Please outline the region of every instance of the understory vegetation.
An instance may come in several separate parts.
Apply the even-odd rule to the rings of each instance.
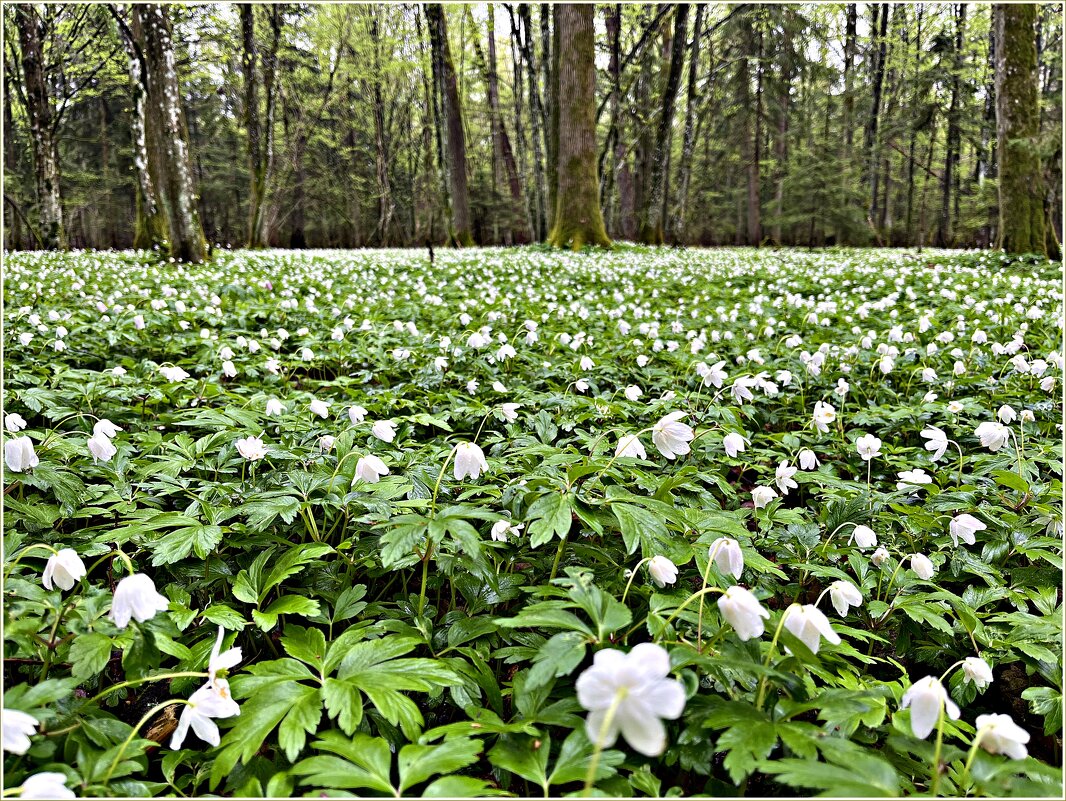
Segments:
[[[144,252],[15,253],[4,257],[4,785],[23,796],[529,796],[830,795],[1061,796],[1062,296],[1059,266],[987,252],[704,250],[622,248],[592,254],[534,248],[445,251],[217,251],[213,263],[175,266]]]

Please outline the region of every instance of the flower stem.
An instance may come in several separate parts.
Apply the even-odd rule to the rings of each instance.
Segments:
[[[779,621],[763,664],[763,668],[768,668],[773,655],[776,649],[784,623],[793,608],[799,607],[799,604],[793,603],[783,612]],[[755,707],[760,710],[766,691],[767,678],[764,674],[760,679]]]
[[[650,557],[644,557],[635,567],[630,576],[622,596],[621,601],[624,604],[629,590],[641,566],[650,561]]]
[[[172,705],[176,704],[187,705],[189,701],[182,699],[172,699],[161,703],[149,709],[133,728],[117,752],[108,769],[103,779],[104,786],[107,787],[112,776],[123,755],[141,727],[151,719],[155,714]]]
[[[567,541],[566,536],[563,536],[560,541],[555,558],[554,559],[551,572],[549,579],[550,584],[556,577],[558,569]]]
[[[935,745],[933,760],[930,791],[932,796],[936,797],[939,793],[940,770],[943,744],[944,714],[944,700],[940,701],[937,729],[937,737]]]
[[[629,692],[625,686],[618,688],[606,713],[595,742],[593,744],[594,748],[591,756],[582,794],[586,796],[590,794],[594,784],[597,770],[611,725],[619,707]]]

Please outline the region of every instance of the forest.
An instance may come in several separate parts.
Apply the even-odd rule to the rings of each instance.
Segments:
[[[551,240],[558,210],[559,170],[584,186],[585,206],[599,204],[602,220],[580,242],[629,241],[672,245],[997,247],[1056,255],[1061,234],[1062,4],[1018,6],[997,27],[998,6],[962,3],[738,4],[601,4],[578,15],[592,42],[588,53],[570,38],[563,4],[214,4],[147,6],[97,3],[4,6],[4,244],[8,249],[168,247],[177,258],[204,258],[213,247],[295,248],[521,244]],[[567,167],[558,150],[578,116],[582,130],[581,156]],[[1024,100],[1018,120],[997,106],[997,88]],[[1024,79],[1011,82],[1015,47]]]

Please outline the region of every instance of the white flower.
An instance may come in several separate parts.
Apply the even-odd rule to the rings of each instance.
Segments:
[[[493,524],[490,534],[493,541],[503,542],[507,541],[508,535],[519,536],[525,524],[512,525],[510,520],[506,519],[502,519]]]
[[[476,379],[472,379],[466,383],[466,390],[469,394],[474,395],[478,391],[479,383]]]
[[[40,772],[27,777],[22,783],[18,797],[22,799],[46,799],[50,801],[57,801],[61,799],[72,799],[77,797],[73,791],[66,787],[67,776],[59,772]]]
[[[348,414],[352,424],[358,424],[362,423],[368,411],[363,407],[358,405],[353,405],[355,406],[349,407]]]
[[[118,432],[124,430],[107,419],[100,419],[94,424],[93,431],[93,436],[103,436],[109,439],[114,438]]]
[[[1019,418],[1021,423],[1031,422],[1035,422],[1035,415],[1031,409],[1025,409],[1020,412]]]
[[[925,449],[931,452],[931,460],[936,463],[944,454],[948,446],[948,439],[946,433],[937,427],[931,426],[921,431],[921,436],[929,441],[925,443]]]
[[[271,398],[267,400],[265,412],[267,416],[279,416],[287,412],[285,407],[277,398]]]
[[[1028,753],[1026,745],[1030,739],[1029,733],[1015,724],[1010,715],[1004,714],[986,714],[977,717],[975,723],[976,732],[975,739],[979,739],[980,747],[991,753],[1003,754],[1018,760],[1026,758]]]
[[[948,411],[954,414],[958,414],[965,410],[965,406],[961,401],[953,400],[948,403],[947,408]]]
[[[467,476],[476,480],[482,472],[488,472],[488,466],[482,449],[474,443],[468,442],[463,442],[456,445],[454,458],[453,473],[455,480],[462,480]]]
[[[839,580],[834,582],[830,585],[829,592],[832,604],[837,613],[844,617],[847,613],[850,606],[859,606],[862,602],[862,594],[852,583],[843,580]]]
[[[744,558],[742,548],[736,540],[726,537],[719,537],[712,542],[709,548],[708,558],[713,559],[719,570],[725,575],[733,575],[737,580],[741,577],[744,567]]]
[[[836,420],[836,412],[833,406],[818,400],[815,405],[813,415],[813,420],[816,428],[820,433],[825,433],[829,430],[829,425]]]
[[[308,362],[313,360],[315,357],[314,351],[309,348],[305,347],[301,349],[301,359]]]
[[[997,422],[983,422],[977,426],[974,432],[979,439],[982,446],[987,447],[992,453],[996,452],[1004,446],[1009,440],[1009,429]]]
[[[521,406],[521,404],[515,403],[505,403],[500,405],[501,413],[508,422],[514,422],[518,418],[517,411]]]
[[[949,532],[954,544],[957,548],[960,540],[965,543],[971,545],[975,544],[975,539],[974,534],[987,528],[986,524],[969,514],[962,514],[950,520],[949,527]]]
[[[652,431],[653,442],[661,454],[666,458],[672,460],[677,456],[686,454],[690,452],[689,442],[693,440],[695,435],[693,429],[680,421],[686,414],[681,411],[675,411],[665,416],[656,423]]]
[[[378,421],[373,424],[371,431],[373,436],[385,442],[390,443],[395,439],[396,431],[396,424],[390,420]]]
[[[856,450],[864,461],[870,461],[881,454],[880,448],[882,444],[882,440],[871,434],[867,434],[856,439]]]
[[[359,459],[356,464],[355,477],[369,483],[378,483],[380,476],[389,474],[389,469],[380,458],[371,454],[367,454]]]
[[[27,423],[23,417],[17,413],[11,413],[6,415],[5,414],[4,423],[5,427],[10,433],[15,433],[24,429],[27,427]]]
[[[911,554],[910,561],[910,567],[918,577],[924,580],[929,580],[934,575],[936,571],[934,566],[930,559],[924,555],[919,553]]]
[[[876,567],[880,567],[889,557],[889,552],[884,547],[880,547],[871,555],[871,563]]]
[[[798,468],[789,465],[786,461],[782,461],[775,471],[775,481],[782,495],[787,495],[790,489],[799,487],[797,483],[792,477],[798,472]]]
[[[136,574],[123,578],[118,584],[115,590],[109,617],[118,628],[124,629],[129,624],[131,617],[141,623],[151,619],[157,612],[166,611],[169,606],[169,600],[157,592],[154,583],[150,577],[144,574]]]
[[[276,375],[280,372],[281,365],[280,361],[275,358],[268,358],[264,364],[265,369],[269,372]]]
[[[659,587],[663,587],[668,585],[672,585],[677,581],[678,570],[675,564],[669,558],[659,555],[652,557],[648,564],[649,573],[654,583]]]
[[[87,439],[87,448],[93,458],[94,464],[98,461],[109,462],[113,456],[117,453],[117,449],[112,443],[110,439],[102,434],[97,434]]]
[[[748,441],[739,433],[732,432],[726,435],[723,439],[723,447],[729,457],[734,458],[740,453],[745,451],[745,446]]]
[[[309,407],[310,411],[322,418],[328,417],[329,413],[329,404],[326,402],[316,398],[310,401]]]
[[[35,452],[32,441],[28,436],[8,438],[5,442],[5,459],[8,469],[14,472],[22,472],[38,465],[39,459]]]
[[[576,683],[578,701],[589,713],[586,723],[586,732],[590,740],[605,748],[614,744],[620,731],[632,749],[646,756],[657,756],[666,749],[666,732],[661,720],[679,718],[685,706],[685,692],[682,683],[667,677],[670,671],[670,657],[663,648],[652,643],[640,643],[627,654],[615,649],[603,649],[597,652],[592,665],[579,676]],[[608,712],[613,709],[615,714],[607,721]]]
[[[751,492],[753,504],[755,509],[763,508],[771,502],[774,498],[778,497],[776,492],[772,488],[765,486],[755,486]]]
[[[854,527],[851,538],[859,548],[863,549],[876,546],[878,541],[876,534],[872,529],[864,525],[859,525]]]
[[[51,590],[54,584],[64,591],[69,591],[77,581],[86,575],[86,568],[79,555],[72,548],[64,548],[49,557],[42,575],[42,583],[46,589]]]
[[[937,393],[930,391],[923,396],[923,403],[927,404],[932,403],[938,398]]]
[[[38,722],[36,718],[19,710],[3,708],[2,713],[2,749],[9,752],[19,755],[25,754],[31,746],[31,736],[35,733]]]
[[[963,662],[962,667],[964,675],[964,681],[973,682],[978,689],[982,689],[990,685],[993,680],[993,676],[991,668],[984,659],[977,657],[967,657]]]
[[[1010,405],[1002,405],[997,412],[997,417],[1001,423],[1008,425],[1016,419],[1016,412]]]
[[[224,636],[224,628],[219,626],[215,642],[210,655],[208,665],[209,683],[216,684],[219,680],[216,674],[222,670],[227,670],[239,664],[242,659],[242,651],[240,647],[232,647],[221,653],[221,647]]]
[[[916,490],[921,488],[921,486],[932,483],[932,477],[926,474],[924,470],[919,468],[909,471],[903,471],[898,473],[897,490],[901,491]]]
[[[631,401],[637,401],[643,394],[640,388],[634,385],[629,385],[624,391],[624,396]]]
[[[579,367],[581,371],[588,371],[593,369],[594,363],[592,359],[587,356],[583,356],[580,360]]]
[[[222,363],[222,371],[225,376],[229,378],[237,377],[237,369],[232,361],[227,360]]]
[[[750,591],[740,586],[729,587],[719,598],[717,604],[719,610],[723,617],[735,631],[740,641],[746,641],[763,635],[764,629],[763,619],[768,619],[770,614]]]
[[[737,403],[742,404],[747,401],[753,400],[754,396],[750,388],[755,385],[754,380],[748,377],[743,377],[735,380],[731,386],[730,391],[734,399]]]
[[[168,382],[179,382],[183,381],[189,377],[189,373],[177,366],[160,366],[159,371]]]
[[[1046,376],[1040,380],[1039,386],[1043,392],[1051,393],[1055,389],[1056,383],[1056,379],[1052,376]]]
[[[588,382],[583,379],[580,379],[574,382],[574,387],[577,391],[581,393],[585,393],[589,388]]]
[[[808,471],[816,469],[819,464],[816,454],[811,450],[807,448],[803,448],[799,453],[797,458],[801,469]]]
[[[334,447],[335,441],[335,437],[331,435],[324,435],[319,438],[319,447],[324,451],[330,451]]]
[[[627,457],[631,458],[646,459],[647,457],[646,451],[637,434],[628,434],[621,437],[616,447],[615,456],[617,458]]]
[[[256,461],[265,457],[267,452],[266,446],[261,438],[253,436],[238,439],[235,444],[237,450],[242,457],[250,461]]]
[[[833,644],[838,644],[842,641],[832,628],[828,620],[823,613],[811,604],[803,605],[794,604],[785,611],[784,627],[800,640],[814,653],[818,653],[821,637]]]
[[[911,707],[911,728],[916,737],[924,739],[929,735],[937,724],[943,708],[952,720],[958,720],[960,715],[958,707],[949,697],[941,682],[933,676],[927,676],[911,685],[901,699],[901,709]]]
[[[701,373],[705,386],[713,386],[716,388],[721,388],[728,377],[727,372],[723,369],[726,361],[720,361],[704,369]]]
[[[194,693],[183,707],[170,744],[171,749],[176,750],[181,748],[190,727],[200,739],[212,746],[218,746],[220,741],[219,727],[212,720],[232,717],[240,714],[239,706],[230,696],[228,682],[224,679],[216,679],[205,684]]]

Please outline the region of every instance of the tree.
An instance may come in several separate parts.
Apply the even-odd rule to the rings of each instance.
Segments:
[[[1036,142],[1039,132],[1039,114],[1037,72],[1036,24],[1037,6],[1030,4],[996,4],[994,8],[996,75],[996,109],[999,187],[999,246],[1009,253],[1046,253],[1042,174]]]
[[[244,83],[244,118],[248,139],[249,195],[247,223],[247,245],[252,248],[265,247],[267,243],[264,207],[267,190],[274,165],[274,126],[277,95],[277,59],[281,29],[281,7],[276,4],[266,6],[271,32],[270,42],[262,56],[262,67],[259,66],[260,52],[255,33],[255,4],[240,5],[242,40],[242,71]],[[265,96],[265,114],[261,119],[258,99],[260,82]]]
[[[52,102],[46,81],[41,21],[35,8],[27,3],[14,6],[25,86],[24,100],[30,128],[41,245],[46,249],[63,249],[67,246],[60,195],[60,176],[59,157],[53,130]]]
[[[188,137],[180,102],[180,93],[170,20],[166,7],[157,4],[136,5],[132,6],[132,31],[143,58],[147,91],[145,129],[148,150],[156,151],[159,168],[159,195],[166,214],[170,255],[179,261],[200,262],[208,257],[207,243],[196,207],[196,195],[190,163]]]
[[[609,247],[611,243],[606,233],[600,205],[595,123],[595,54],[593,5],[566,4],[556,6],[556,24],[558,28],[558,68],[552,72],[557,83],[558,113],[558,137],[555,150],[558,155],[555,221],[548,241],[555,247],[579,249],[588,244]]]
[[[445,140],[446,170],[449,182],[451,213],[451,229],[449,237],[452,244],[460,247],[473,245],[467,175],[466,143],[461,104],[458,92],[456,74],[449,44],[444,8],[441,4],[427,4],[425,8],[428,23],[434,67],[443,109],[443,124],[440,128]]]
[[[651,156],[650,185],[645,193],[638,233],[638,241],[648,244],[661,245],[664,240],[664,230],[666,218],[668,170],[672,141],[674,110],[682,72],[686,41],[688,4],[676,4],[674,29],[669,50],[669,59],[654,147]]]

